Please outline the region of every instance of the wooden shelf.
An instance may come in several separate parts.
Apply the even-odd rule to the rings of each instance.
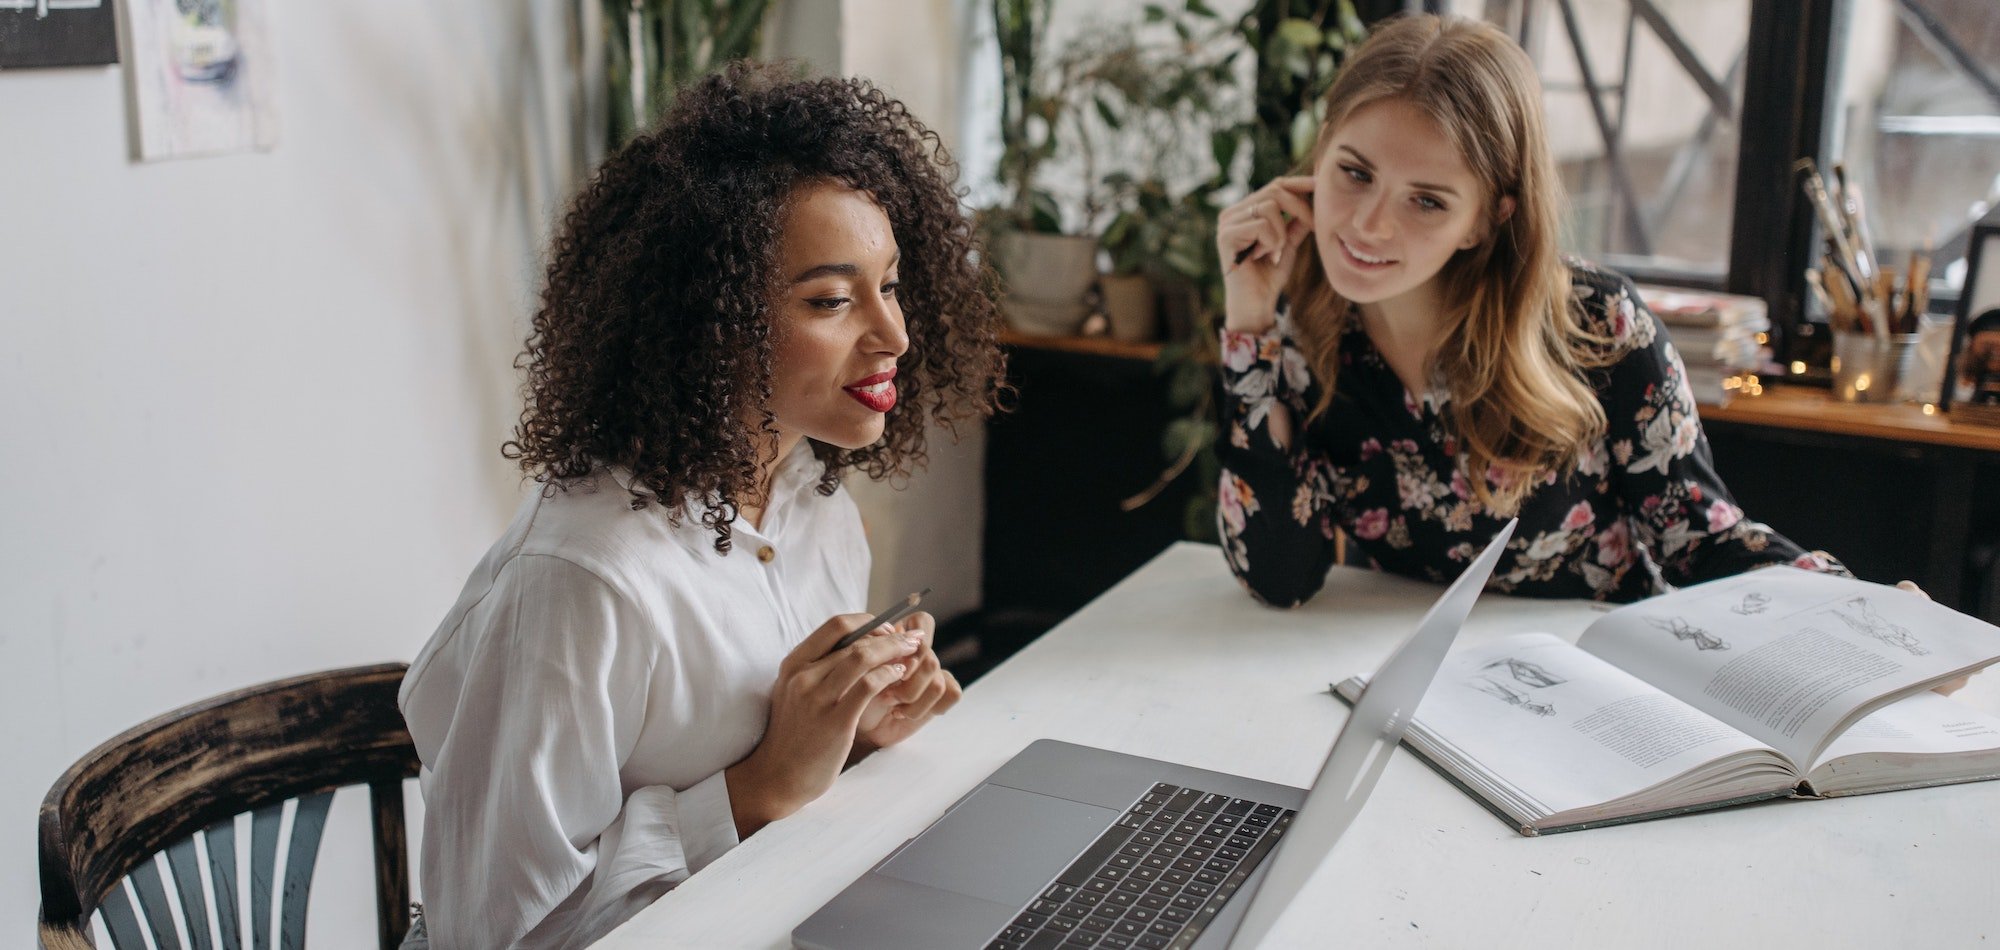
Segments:
[[[1914,442],[2000,452],[2000,427],[1953,421],[1947,412],[1924,413],[1923,407],[1912,404],[1876,404],[1844,403],[1833,399],[1827,391],[1814,388],[1773,384],[1755,396],[1737,396],[1726,406],[1703,405],[1698,408],[1703,421],[1820,432],[1904,442]]]
[[[2000,427],[1954,421],[1946,411],[1926,413],[1920,405],[1845,403],[1832,399],[1828,391],[1812,387],[1771,384],[1756,396],[1736,396],[1727,406],[1703,405],[1698,408],[1704,422],[1819,432],[1847,436],[1963,448],[2000,453]],[[1161,343],[1130,343],[1102,337],[1032,335],[1006,328],[1000,332],[1000,342],[1006,346],[1147,361],[1157,360],[1163,347]]]
[[[1158,359],[1164,345],[1156,342],[1137,343],[1115,340],[1108,337],[1060,336],[1046,336],[1023,333],[1012,329],[1003,329],[998,338],[1004,346],[1027,347],[1054,351],[1139,360],[1150,362]]]

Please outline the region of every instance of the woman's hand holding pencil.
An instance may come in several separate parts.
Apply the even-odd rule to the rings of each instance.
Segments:
[[[908,684],[921,669],[935,669],[936,657],[929,647],[929,630],[909,627],[873,636],[866,635],[882,626],[861,614],[837,615],[810,634],[783,659],[772,689],[764,736],[746,758],[725,770],[725,782],[739,837],[746,837],[768,823],[787,816],[825,792],[855,753],[859,730],[870,715],[878,716],[877,701],[887,690]],[[835,649],[844,640],[851,645]]]
[[[943,714],[960,700],[963,691],[953,675],[942,668],[934,650],[935,618],[916,608],[930,591],[929,587],[905,597],[899,604],[876,615],[839,640],[829,653],[841,651],[866,635],[919,636],[921,646],[900,682],[877,695],[864,712],[858,726],[857,739],[850,764],[876,749],[892,745],[908,737],[934,716]]]

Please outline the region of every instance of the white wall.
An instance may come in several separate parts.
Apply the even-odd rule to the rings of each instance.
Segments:
[[[882,605],[910,591],[930,587],[925,607],[944,621],[979,606],[984,518],[983,475],[986,443],[983,423],[964,426],[959,442],[935,427],[930,434],[929,466],[906,484],[874,483],[856,477],[848,482],[867,526],[875,560],[869,602]],[[865,77],[904,102],[911,112],[940,135],[955,156],[964,138],[961,127],[962,38],[979,6],[956,0],[842,0],[838,36],[840,73]],[[990,174],[990,165],[965,168],[966,176]]]
[[[0,945],[28,946],[38,898],[31,816],[59,771],[103,739],[162,710],[226,690],[303,671],[412,657],[518,500],[519,482],[497,451],[517,411],[511,359],[523,334],[545,213],[563,175],[538,117],[563,100],[535,66],[560,48],[560,31],[531,29],[530,0],[348,0],[330,4],[272,3],[281,133],[275,152],[142,165],[128,161],[123,75],[114,67],[0,73],[0,725]],[[322,946],[361,946],[373,930],[365,879],[342,907],[340,878],[365,867],[365,834],[330,835],[312,917]],[[335,820],[359,820],[358,801],[342,801]]]

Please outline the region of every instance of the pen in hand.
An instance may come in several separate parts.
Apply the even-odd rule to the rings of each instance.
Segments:
[[[828,651],[829,655],[845,648],[875,629],[886,624],[892,624],[915,612],[923,597],[931,592],[930,587],[911,594],[894,607],[878,614],[852,632],[844,636]]]

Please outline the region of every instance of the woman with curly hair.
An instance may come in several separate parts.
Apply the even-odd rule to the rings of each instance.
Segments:
[[[1220,214],[1217,242],[1229,270],[1222,347],[1227,404],[1219,441],[1222,536],[1230,567],[1259,600],[1288,607],[1313,596],[1327,576],[1338,528],[1385,570],[1436,580],[1454,578],[1511,516],[1521,520],[1489,586],[1528,595],[1625,600],[1774,563],[1835,572],[1844,568],[1744,516],[1713,467],[1680,358],[1625,276],[1558,254],[1562,193],[1544,127],[1539,84],[1531,61],[1502,31],[1457,17],[1411,16],[1382,23],[1342,69],[1328,94],[1308,173],[1271,182]]]
[[[956,702],[960,688],[930,648],[935,625],[927,613],[832,649],[862,623],[870,557],[856,509],[840,481],[852,469],[875,479],[907,473],[924,460],[925,428],[992,412],[1002,381],[992,277],[982,265],[937,136],[863,80],[794,80],[775,68],[737,65],[686,90],[660,126],[610,157],[564,218],[524,356],[527,404],[507,453],[540,485],[478,567],[406,678],[400,700],[424,767],[423,891],[429,937],[440,947],[569,947],[587,945],[751,834],[824,793],[847,763],[905,738]]]

